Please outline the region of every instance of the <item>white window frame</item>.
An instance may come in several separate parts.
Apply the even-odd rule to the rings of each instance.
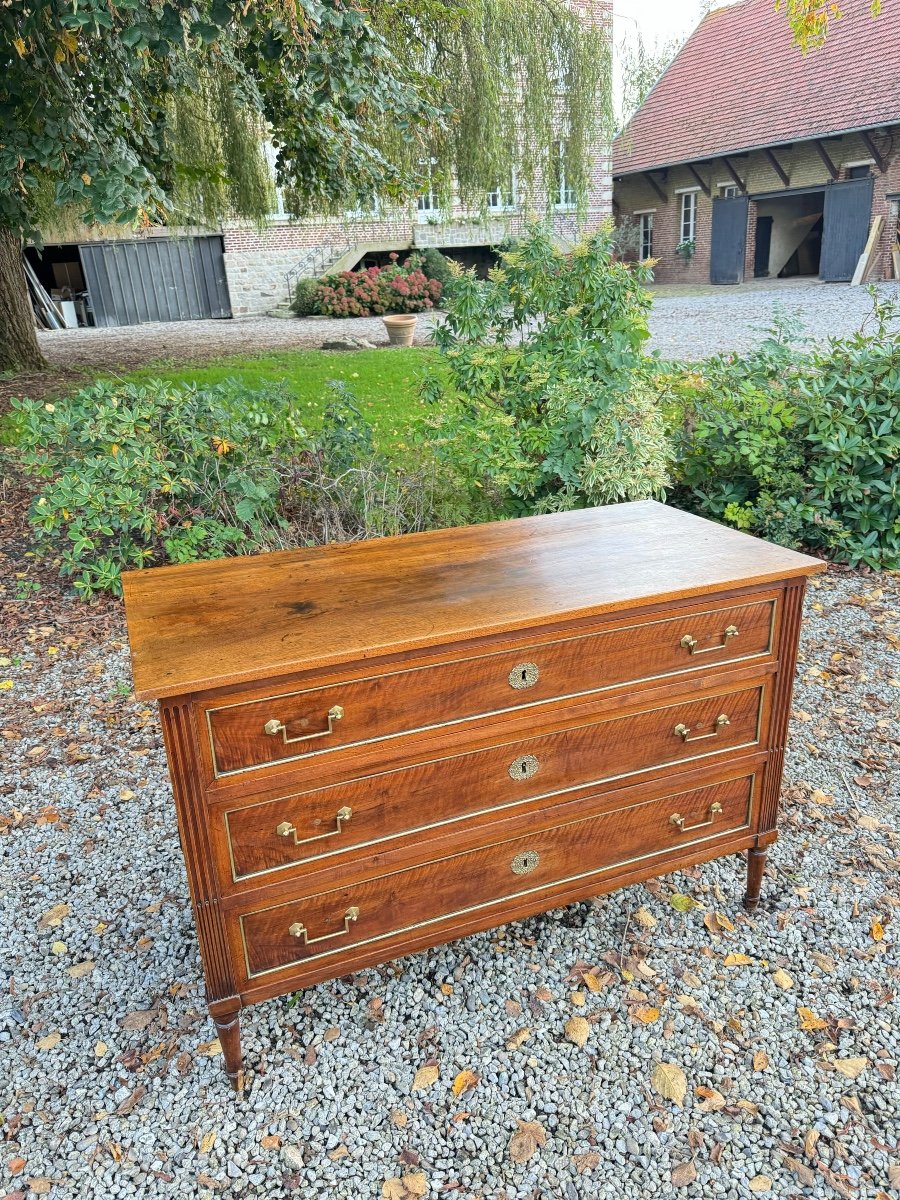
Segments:
[[[699,189],[688,189],[681,192],[681,199],[679,219],[679,235],[678,244],[689,242],[696,243],[697,209],[699,190]]]
[[[741,194],[737,186],[734,182],[722,182],[717,185],[720,198],[728,198],[735,197]]]
[[[285,206],[283,189],[277,186],[275,169],[277,156],[277,151],[270,141],[266,140],[263,143],[263,152],[270,171],[271,183],[275,199],[275,209],[267,215],[270,220],[286,221],[290,218]]]
[[[653,257],[653,246],[654,220],[655,209],[635,211],[634,215],[638,220],[640,235],[640,254],[641,262]]]
[[[566,181],[564,161],[565,157],[565,140],[557,140],[556,145],[556,168],[558,172],[558,180],[554,180],[554,190],[555,194],[554,207],[561,211],[571,211],[576,207],[577,199],[574,189],[568,186]]]
[[[874,158],[863,159],[843,162],[841,165],[846,170],[857,167],[866,166],[876,166]]]
[[[516,174],[514,170],[510,177],[508,190],[504,192],[502,185],[498,184],[495,188],[488,192],[487,199],[487,207],[489,212],[496,213],[514,211],[518,206],[518,194]]]
[[[357,208],[345,210],[345,217],[349,219],[362,219],[369,220],[381,218],[382,212],[381,203],[378,197],[373,195],[371,203],[369,208]]]

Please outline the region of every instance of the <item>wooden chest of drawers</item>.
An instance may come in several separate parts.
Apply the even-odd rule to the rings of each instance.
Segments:
[[[137,697],[159,702],[209,1001],[232,1082],[240,1080],[239,1012],[243,1006],[475,931],[724,854],[748,851],[747,906],[757,904],[766,850],[774,836],[805,578],[822,563],[655,503],[644,502],[357,544],[143,571],[123,577]]]

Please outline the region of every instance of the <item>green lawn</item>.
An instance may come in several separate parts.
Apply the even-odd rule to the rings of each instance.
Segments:
[[[345,383],[357,397],[362,411],[372,423],[381,446],[386,450],[402,439],[412,420],[424,407],[417,394],[418,379],[425,366],[440,366],[438,351],[427,348],[358,351],[281,351],[221,360],[212,365],[189,365],[181,367],[150,367],[128,374],[126,378],[137,382],[153,378],[174,382],[215,383],[234,378],[252,387],[263,381],[285,382],[297,396],[300,406],[308,410],[306,423],[313,428],[328,399],[327,381],[339,380]]]

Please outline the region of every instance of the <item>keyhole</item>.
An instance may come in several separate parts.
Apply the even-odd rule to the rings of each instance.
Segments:
[[[527,671],[524,669],[522,669],[520,677],[522,682],[525,683],[527,682]]]
[[[528,772],[528,764],[523,760],[520,765],[520,770],[523,777],[527,776]]]

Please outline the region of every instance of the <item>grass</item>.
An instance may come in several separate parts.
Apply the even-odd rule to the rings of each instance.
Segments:
[[[126,375],[126,379],[137,382],[158,379],[177,383],[216,384],[228,379],[237,379],[251,387],[265,381],[285,383],[296,394],[300,408],[306,411],[306,424],[313,429],[328,400],[328,381],[341,380],[356,396],[362,412],[372,423],[379,446],[386,451],[403,439],[412,422],[425,408],[417,393],[419,378],[425,367],[441,367],[438,351],[428,348],[398,348],[389,350],[339,351],[310,350],[266,353],[253,356],[224,359],[208,365],[162,366],[144,368]]]

